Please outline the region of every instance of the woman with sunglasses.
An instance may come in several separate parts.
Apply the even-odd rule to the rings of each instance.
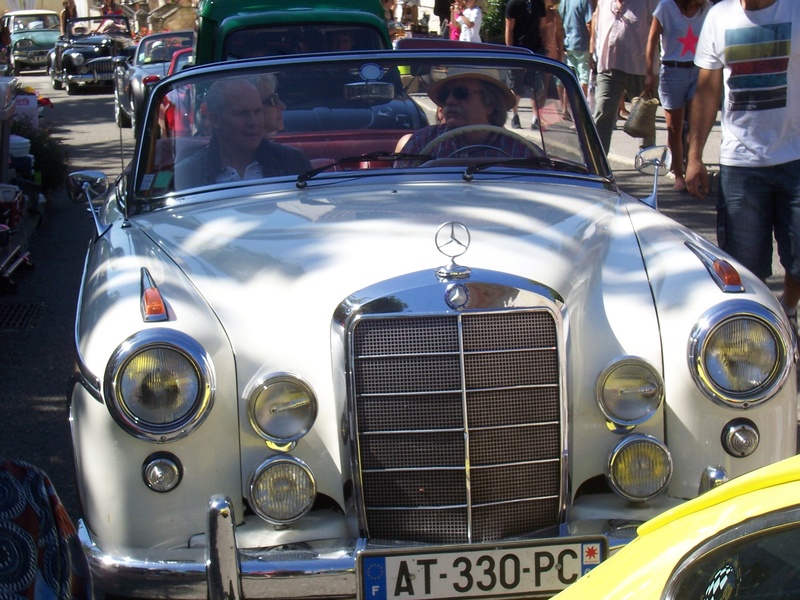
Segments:
[[[489,125],[500,128],[504,126],[509,112],[516,102],[516,98],[511,90],[496,78],[482,73],[459,73],[433,83],[428,87],[428,95],[441,110],[443,123],[416,130],[401,151],[408,153],[419,153],[440,136],[452,130],[475,125]],[[452,137],[433,147],[428,153],[433,158],[464,157],[500,157],[525,158],[535,154],[529,147],[510,136],[499,133],[478,130]],[[396,166],[412,166],[405,161]]]

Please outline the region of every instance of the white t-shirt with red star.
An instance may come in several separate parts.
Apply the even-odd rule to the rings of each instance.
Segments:
[[[661,0],[654,12],[654,17],[658,19],[662,26],[663,31],[661,37],[661,61],[670,61],[689,62],[693,61],[700,33],[705,19],[712,5],[708,0],[704,3],[695,15],[691,18],[684,16],[674,0]]]
[[[695,54],[695,65],[705,69],[723,69],[724,86],[722,103],[720,163],[724,165],[751,167],[772,166],[800,160],[800,0],[777,0],[767,8],[745,12],[739,0],[722,0],[712,7],[704,23]]]

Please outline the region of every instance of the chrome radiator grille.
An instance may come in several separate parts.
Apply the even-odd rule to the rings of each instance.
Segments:
[[[560,383],[556,326],[551,313],[541,310],[425,317],[363,318],[355,327],[352,335],[359,464],[361,469],[362,502],[370,538],[439,543],[482,542],[518,535],[553,525],[558,522],[561,462]]]

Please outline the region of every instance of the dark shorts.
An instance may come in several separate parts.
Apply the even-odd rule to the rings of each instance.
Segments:
[[[796,279],[800,279],[800,160],[769,167],[739,167],[721,166],[719,197],[717,207],[717,229],[718,245],[752,271],[755,275],[764,280],[772,274],[773,234],[777,245],[780,262],[784,269]]]
[[[538,97],[544,88],[542,74],[538,72],[524,69],[513,69],[508,72],[508,80],[509,86],[518,97],[531,97],[535,91]]]

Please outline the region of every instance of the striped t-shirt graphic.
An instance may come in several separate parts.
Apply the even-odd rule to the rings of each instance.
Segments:
[[[756,26],[727,30],[725,34],[725,58],[731,72],[728,82],[729,96],[727,103],[727,111],[756,111],[787,107],[787,77],[791,44],[792,22],[787,22],[762,26]]]

